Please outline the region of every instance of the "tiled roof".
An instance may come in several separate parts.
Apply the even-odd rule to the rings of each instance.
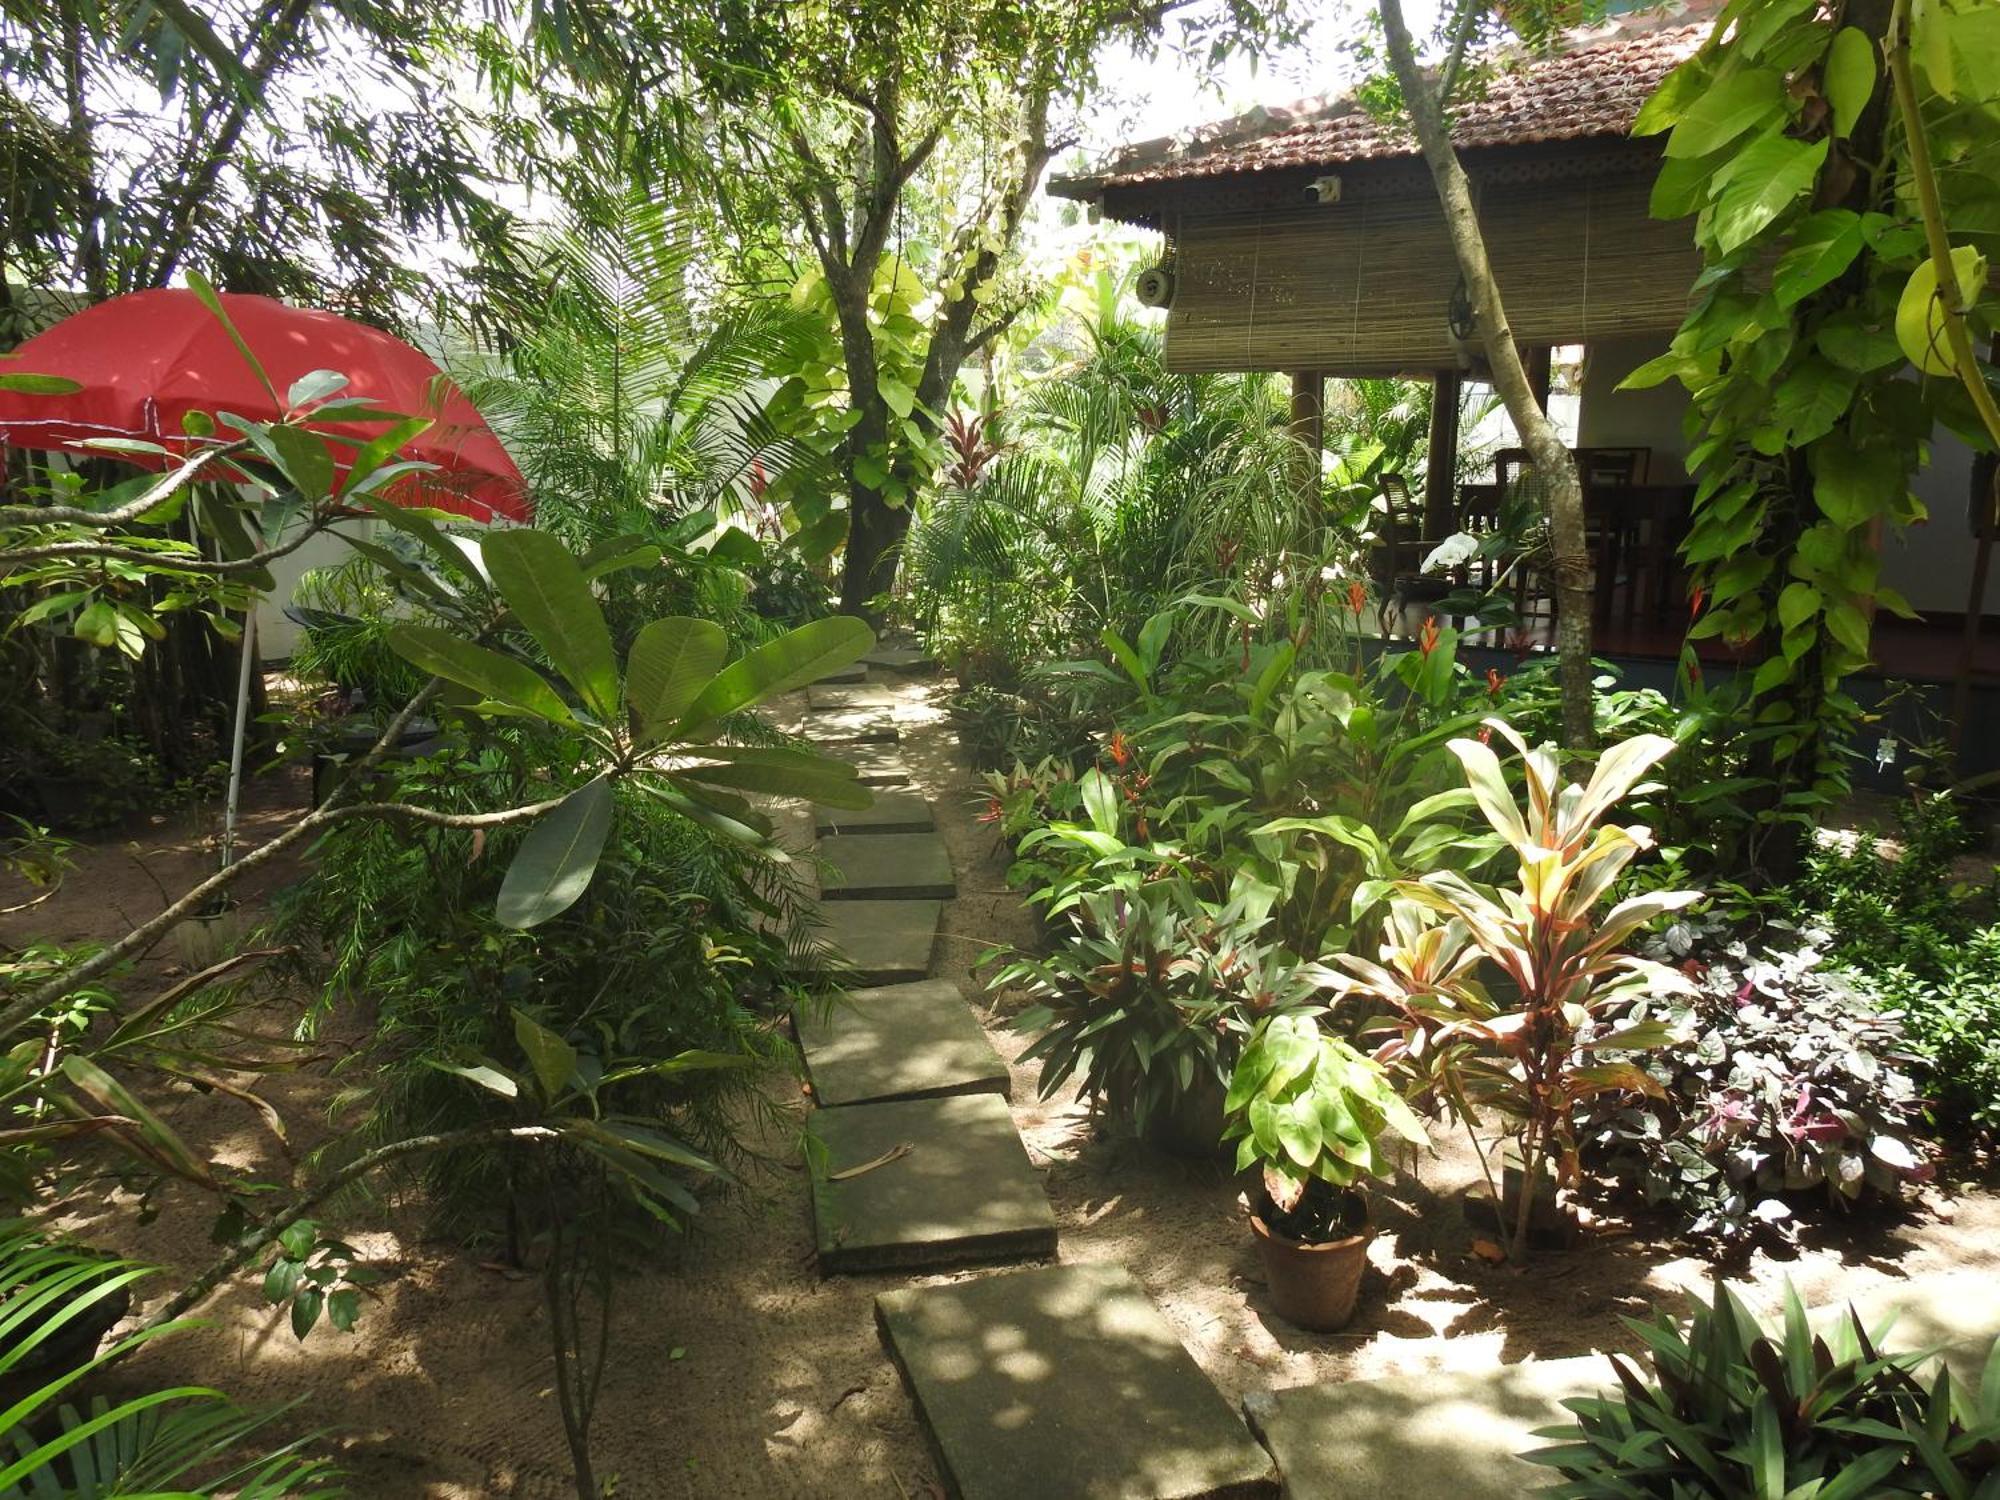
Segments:
[[[1525,59],[1494,72],[1480,97],[1466,99],[1458,108],[1451,138],[1462,149],[1626,136],[1642,105],[1668,72],[1696,50],[1712,26],[1706,21],[1640,30],[1630,28],[1574,44],[1561,54]],[[1050,190],[1063,197],[1089,198],[1106,189],[1415,155],[1413,137],[1370,116],[1351,96],[1331,102],[1311,102],[1286,109],[1262,110],[1195,131],[1191,139],[1178,138],[1125,147],[1089,176],[1056,180]]]

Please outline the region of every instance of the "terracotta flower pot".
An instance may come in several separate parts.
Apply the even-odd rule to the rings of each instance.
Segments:
[[[1253,1212],[1250,1221],[1264,1267],[1272,1304],[1279,1315],[1299,1329],[1316,1332],[1333,1332],[1345,1326],[1351,1319],[1375,1230],[1370,1227],[1357,1234],[1324,1243],[1302,1243],[1275,1233]]]

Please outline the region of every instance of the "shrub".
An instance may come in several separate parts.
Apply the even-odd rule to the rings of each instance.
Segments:
[[[1816,1333],[1796,1292],[1788,1287],[1782,1333],[1767,1336],[1728,1288],[1719,1284],[1712,1305],[1697,1300],[1685,1334],[1666,1316],[1627,1323],[1649,1346],[1653,1379],[1644,1379],[1623,1357],[1610,1356],[1620,1392],[1566,1401],[1576,1421],[1536,1432],[1556,1445],[1523,1456],[1560,1472],[1569,1481],[1545,1492],[1563,1500],[1676,1500],[1687,1495],[1812,1496],[1817,1500],[1863,1500],[1892,1495],[1989,1494],[2000,1465],[2000,1358],[1990,1359],[1976,1401],[1941,1370],[1932,1383],[1922,1374],[1923,1356],[1884,1353],[1854,1312]]]
[[[1840,1211],[1871,1199],[1894,1199],[1929,1170],[1915,1129],[1921,1106],[1901,1024],[1841,976],[1822,967],[1821,932],[1803,934],[1797,948],[1751,948],[1742,941],[1726,941],[1720,922],[1683,922],[1646,946],[1653,959],[1679,962],[1696,987],[1690,998],[1634,1002],[1626,1021],[1661,1020],[1694,1042],[1635,1058],[1659,1087],[1642,1099],[1598,1100],[1580,1130],[1590,1165],[1636,1188],[1649,1204],[1671,1204],[1687,1216],[1687,1232],[1697,1238],[1740,1244],[1759,1234],[1789,1240],[1799,1211],[1817,1202]]]
[[[1273,1014],[1260,1023],[1236,1064],[1224,1104],[1229,1120],[1223,1139],[1237,1141],[1236,1171],[1260,1166],[1264,1191],[1277,1215],[1266,1215],[1268,1226],[1291,1239],[1317,1244],[1351,1231],[1357,1216],[1348,1208],[1353,1189],[1366,1178],[1390,1177],[1394,1166],[1381,1147],[1381,1136],[1392,1131],[1416,1145],[1428,1145],[1427,1134],[1378,1063],[1344,1041],[1323,1032],[1313,1014]]]
[[[1201,901],[1184,881],[1165,880],[1127,891],[1097,891],[1082,896],[1068,932],[1049,958],[1021,958],[993,976],[993,988],[1025,983],[1033,1003],[1016,1018],[1015,1028],[1040,1035],[1023,1056],[1043,1060],[1040,1093],[1045,1099],[1079,1075],[1083,1097],[1143,1131],[1207,1087],[1219,1098],[1246,1037],[1261,1017],[1306,1003],[1315,991],[1314,975],[1291,954],[1257,937],[1269,904],[1249,895],[1221,907]]]

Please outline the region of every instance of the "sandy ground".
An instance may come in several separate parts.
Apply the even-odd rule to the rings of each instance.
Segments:
[[[1633,1345],[1619,1321],[1709,1279],[1705,1262],[1617,1227],[1517,1271],[1474,1259],[1455,1193],[1471,1174],[1467,1152],[1450,1144],[1381,1198],[1371,1280],[1355,1324],[1337,1336],[1302,1335],[1270,1315],[1235,1185],[1216,1167],[1160,1157],[1134,1142],[1100,1138],[1073,1097],[1037,1101],[1035,1068],[1014,1063],[1013,1111],[1057,1213],[1064,1262],[1123,1262],[1156,1298],[1198,1362],[1228,1396],[1330,1379],[1472,1367]],[[707,1210],[676,1263],[631,1278],[620,1297],[615,1345],[593,1435],[599,1469],[620,1496],[837,1497],[941,1494],[910,1404],[874,1333],[871,1298],[907,1276],[820,1279],[813,1265],[807,1186],[795,1142],[807,1101],[786,1087],[775,1092],[782,1124],[759,1137],[769,1164]],[[212,1382],[251,1402],[299,1400],[299,1421],[326,1429],[359,1494],[393,1500],[571,1496],[538,1284],[416,1235],[414,1207],[381,1202],[343,1220],[357,1246],[395,1272],[351,1336],[321,1330],[302,1347],[246,1281],[203,1309],[212,1326],[146,1350],[123,1380]],[[1024,1048],[970,971],[986,947],[1034,941],[1032,922],[1003,881],[1005,856],[993,831],[973,819],[984,798],[919,684],[908,689],[904,757],[937,810],[961,890],[949,908],[933,971],[958,981],[1009,1060]],[[1758,1259],[1744,1272],[1762,1301],[1789,1275],[1816,1301],[1851,1295],[1888,1280],[1962,1269],[2000,1270],[2000,1196],[1969,1188],[1903,1224],[1848,1225],[1789,1263]],[[158,894],[133,863],[142,857],[170,890],[204,864],[200,816],[141,826],[128,841],[86,850],[83,870],[57,901],[0,929],[82,939],[158,909]],[[140,1225],[126,1194],[82,1200],[67,1221],[91,1238],[189,1274],[208,1261],[208,1210],[193,1192],[171,1187],[154,1222]],[[240,1108],[193,1096],[173,1102],[176,1124],[222,1159],[282,1175],[284,1158]],[[263,1084],[308,1131],[329,1088],[321,1077]],[[305,799],[297,777],[264,783],[255,826],[273,828]],[[342,1017],[329,1037],[329,1054],[359,1040],[359,1021]],[[173,968],[165,952],[148,964],[155,978]]]

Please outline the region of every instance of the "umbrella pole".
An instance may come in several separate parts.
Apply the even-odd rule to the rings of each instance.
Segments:
[[[230,764],[221,851],[221,865],[226,870],[233,862],[247,728],[251,674],[256,656],[256,606],[254,602],[246,612],[242,633],[241,658],[235,708]]]

